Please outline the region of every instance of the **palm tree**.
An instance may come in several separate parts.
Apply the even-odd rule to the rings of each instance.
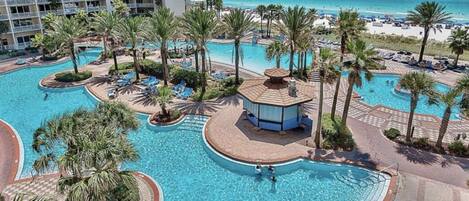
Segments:
[[[264,5],[259,5],[256,7],[256,11],[260,16],[261,33],[262,38],[264,37],[263,22],[265,15],[265,14],[267,11],[267,7]]]
[[[164,85],[167,86],[168,84],[169,70],[167,60],[167,44],[169,40],[173,38],[178,34],[178,30],[179,22],[169,8],[163,7],[153,13],[150,19],[150,30],[146,33],[148,37],[147,37],[150,41],[159,42],[160,44],[160,49],[163,71]]]
[[[240,46],[241,38],[245,36],[246,33],[252,29],[255,25],[253,20],[254,16],[251,14],[244,11],[240,9],[231,10],[229,14],[223,16],[221,27],[223,31],[226,31],[230,37],[234,39],[235,63],[235,84],[238,85],[239,83],[239,65],[240,57]]]
[[[336,22],[336,30],[335,28],[337,34],[340,38],[340,62],[343,63],[345,53],[348,42],[353,39],[357,39],[357,38],[361,32],[366,31],[366,25],[364,21],[360,20],[358,12],[351,10],[341,10],[338,18]],[[341,77],[339,76],[336,81],[336,83],[331,111],[331,118],[335,120],[335,115],[337,106],[337,102],[339,93]],[[339,65],[339,70],[342,71],[342,65]]]
[[[467,29],[463,29],[459,28],[455,30],[454,30],[448,39],[449,43],[449,47],[450,47],[452,52],[456,54],[456,57],[454,61],[454,66],[457,67],[459,56],[464,53],[464,50],[468,50],[469,48],[469,34]]]
[[[434,30],[436,32],[437,29],[441,31],[438,27],[434,26],[437,24],[445,23],[451,18],[449,13],[445,12],[446,6],[441,5],[436,2],[430,2],[426,1],[416,6],[414,11],[409,11],[406,19],[410,21],[414,24],[422,26],[424,29],[424,35],[422,41],[420,53],[418,62],[421,62],[423,60],[423,56],[425,49],[426,44],[428,39],[430,30]]]
[[[136,79],[138,80],[140,79],[139,74],[139,68],[140,70],[139,63],[137,57],[138,43],[142,38],[142,34],[145,29],[145,20],[143,17],[137,16],[138,17],[127,18],[120,23],[116,28],[116,35],[121,39],[126,42],[130,45],[130,49],[132,52],[133,60],[134,64],[133,64],[136,75]]]
[[[426,95],[429,97],[428,104],[436,104],[436,98],[434,88],[435,83],[434,79],[430,76],[423,72],[411,72],[404,75],[399,82],[402,89],[409,90],[411,94],[410,111],[407,128],[406,135],[406,141],[409,142],[411,141],[412,127],[413,118],[419,99],[419,95]]]
[[[299,38],[297,44],[294,45],[297,47],[298,55],[298,75],[301,80],[305,74],[306,76],[307,58],[307,53],[314,45],[314,38],[312,37],[311,30],[313,29],[307,29]]]
[[[170,103],[170,102],[172,98],[172,91],[170,87],[164,86],[165,87],[160,87],[158,90],[158,94],[157,96],[153,96],[154,100],[158,103],[161,108],[163,117],[164,116],[169,116],[169,112],[167,109],[167,104]]]
[[[271,36],[271,29],[273,22],[274,19],[276,19],[278,20],[281,14],[283,7],[284,6],[280,5],[271,4],[266,7],[268,8],[266,8],[269,13],[267,19],[268,20],[267,27],[267,37],[270,38]]]
[[[91,26],[95,31],[101,35],[103,42],[103,49],[102,60],[106,60],[109,55],[107,48],[108,44],[108,39],[111,37],[114,32],[114,28],[119,24],[120,24],[120,19],[116,12],[112,12],[102,11],[101,12],[92,14],[93,16],[93,20],[91,24]],[[115,66],[117,66],[116,63]]]
[[[361,75],[364,71],[366,80],[371,80],[373,74],[367,68],[378,66],[379,65],[376,61],[380,60],[377,56],[378,52],[372,47],[369,47],[364,41],[360,40],[354,40],[347,43],[347,50],[352,56],[353,54],[354,59],[348,68],[351,68],[348,77],[348,88],[344,105],[343,113],[342,118],[342,125],[346,127],[346,123],[354,86],[361,87],[363,82]]]
[[[63,49],[68,49],[72,63],[73,63],[74,71],[76,73],[78,73],[78,68],[77,53],[75,49],[75,45],[74,41],[84,36],[87,32],[86,25],[81,22],[75,17],[69,17],[62,16],[58,17],[56,21],[51,23],[50,27],[47,31],[50,36],[55,40],[59,47]]]
[[[295,6],[294,8],[289,7],[288,9],[282,11],[279,22],[276,24],[280,32],[288,38],[287,44],[289,45],[290,49],[290,65],[289,63],[290,76],[292,76],[294,63],[295,45],[302,34],[307,31],[311,27],[309,26],[313,22],[313,18],[307,14],[306,8],[302,7]]]
[[[469,74],[467,74],[459,80],[458,81],[456,87],[462,91],[463,95],[461,103],[461,108],[464,110],[469,112]],[[469,114],[469,113],[465,113],[468,114]]]
[[[271,61],[271,60],[275,59],[276,63],[276,68],[280,68],[281,62],[281,57],[288,52],[288,47],[284,44],[281,42],[276,40],[270,44],[269,45],[266,49],[266,54],[267,60]]]
[[[323,105],[323,100],[324,82],[331,84],[335,81],[338,76],[340,76],[339,72],[335,69],[339,62],[335,53],[331,49],[327,48],[320,48],[318,56],[319,54],[320,64],[319,68],[320,76],[320,86],[319,99],[318,116],[316,132],[314,139],[316,148],[320,148],[320,139],[321,133]]]
[[[439,96],[439,101],[445,105],[446,107],[442,119],[440,127],[439,132],[438,138],[436,144],[437,147],[442,147],[442,142],[443,138],[446,133],[448,126],[453,107],[460,103],[457,99],[461,92],[461,90],[455,89],[450,89],[449,91]]]
[[[218,18],[222,17],[219,15],[221,15],[221,11],[223,8],[223,0],[213,0],[214,2],[213,1],[215,9],[217,12],[217,16]]]
[[[139,196],[137,180],[133,177],[133,171],[120,171],[119,166],[123,163],[138,160],[138,154],[132,144],[127,137],[128,133],[137,129],[139,121],[131,110],[121,103],[102,103],[95,110],[79,109],[71,113],[64,114],[45,123],[34,132],[33,139],[33,150],[41,156],[34,162],[33,167],[38,173],[43,173],[56,165],[61,174],[57,186],[59,191],[67,194],[67,200],[73,201],[84,200],[138,200]]]
[[[202,59],[202,74],[201,78],[202,88],[202,94],[204,94],[206,90],[206,43],[212,36],[215,32],[216,24],[217,26],[217,21],[214,13],[209,11],[205,11],[197,8],[192,10],[185,12],[182,20],[182,27],[190,36],[198,41],[199,48]]]

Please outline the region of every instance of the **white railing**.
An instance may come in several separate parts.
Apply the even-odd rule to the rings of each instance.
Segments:
[[[153,8],[154,6],[154,4],[152,3],[137,3],[136,7],[137,6],[139,8]]]
[[[28,18],[37,17],[37,13],[35,12],[27,12],[25,13],[13,13],[9,16],[13,19],[24,18]]]
[[[0,20],[8,20],[8,15],[4,14],[1,14],[0,16]]]
[[[78,2],[85,1],[87,0],[63,0],[64,3],[74,2]]]
[[[71,14],[76,13],[81,10],[85,10],[84,9],[77,7],[66,7],[64,8],[65,14]]]
[[[7,4],[10,5],[26,4],[34,4],[35,2],[35,0],[7,0]]]
[[[36,24],[34,25],[30,25],[24,26],[14,27],[13,30],[15,32],[22,32],[29,31],[40,30],[41,28],[40,24]]]
[[[63,14],[63,10],[50,10],[46,11],[40,11],[40,15],[43,16],[47,15],[49,13],[53,13],[59,15]]]
[[[18,43],[18,49],[24,49],[31,46],[31,42],[26,42],[22,43]]]
[[[41,4],[50,3],[50,0],[37,0],[37,3]]]
[[[129,8],[137,8],[137,4],[135,3],[129,3],[127,4]]]
[[[88,12],[105,11],[107,10],[107,7],[105,6],[91,6],[93,7],[88,7]]]

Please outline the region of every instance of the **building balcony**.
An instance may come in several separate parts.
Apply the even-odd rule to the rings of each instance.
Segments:
[[[64,8],[65,14],[74,14],[81,10],[85,10],[84,8],[78,7],[66,7]]]
[[[23,43],[18,43],[18,49],[24,49],[28,47],[31,47],[31,44],[33,43],[29,42],[25,42]]]
[[[41,25],[40,24],[36,24],[34,25],[30,25],[24,26],[14,27],[13,30],[15,32],[21,32],[34,31],[39,30],[41,29]]]
[[[9,6],[16,5],[24,5],[35,4],[35,0],[8,0],[6,1]]]
[[[63,10],[50,10],[46,11],[40,11],[40,16],[42,17],[48,14],[49,13],[53,13],[57,15],[63,15],[64,11],[63,13]]]
[[[0,14],[0,20],[8,20],[8,15],[6,14]]]
[[[11,19],[16,19],[27,18],[31,18],[38,17],[38,14],[35,12],[28,12],[24,13],[14,13],[10,14]]]
[[[84,2],[87,0],[63,0],[63,3],[67,3],[78,2]]]
[[[92,7],[88,7],[88,12],[94,12],[103,11],[107,11],[107,7],[105,6],[90,6]]]

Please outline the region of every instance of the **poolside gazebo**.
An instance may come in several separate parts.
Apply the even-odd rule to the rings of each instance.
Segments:
[[[283,131],[304,126],[312,127],[312,120],[303,114],[302,104],[312,100],[314,91],[313,86],[305,82],[296,80],[292,78],[288,78],[289,71],[277,67],[272,69],[268,69],[263,73],[269,78],[262,78],[245,80],[242,85],[238,88],[238,92],[243,98],[243,108],[246,112],[247,117],[252,124],[262,129],[277,131]]]

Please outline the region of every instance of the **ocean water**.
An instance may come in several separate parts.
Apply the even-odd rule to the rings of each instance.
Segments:
[[[363,15],[368,16],[393,15],[397,17],[405,17],[405,16],[409,10],[413,10],[417,4],[426,1],[424,0],[346,0],[330,0],[326,1],[310,0],[236,0],[224,0],[224,6],[229,7],[254,8],[260,4],[279,4],[285,6],[290,6],[301,5],[310,8],[315,8],[324,13],[336,13],[341,9],[346,9],[350,8],[358,10]],[[459,22],[469,22],[469,0],[434,0],[446,6],[447,12],[452,13],[453,20]]]

